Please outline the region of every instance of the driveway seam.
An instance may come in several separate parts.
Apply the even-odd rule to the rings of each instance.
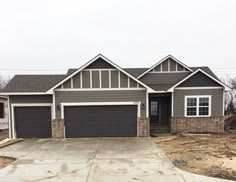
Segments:
[[[95,152],[95,154],[92,160],[90,168],[86,179],[86,182],[88,182],[88,181],[92,167],[97,154],[99,148],[101,143],[102,138],[100,138],[97,148]]]

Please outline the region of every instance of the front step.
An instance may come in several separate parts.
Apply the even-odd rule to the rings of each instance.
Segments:
[[[171,132],[170,127],[166,126],[160,126],[152,124],[150,126],[150,130],[151,134],[154,133],[170,133]]]

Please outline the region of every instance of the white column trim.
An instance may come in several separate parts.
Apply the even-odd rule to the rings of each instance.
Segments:
[[[224,117],[225,113],[225,93],[223,89],[223,113],[222,113]]]
[[[9,139],[10,139],[14,138],[12,136],[12,125],[11,121],[12,123],[11,114],[10,100],[10,98],[8,95],[8,118],[9,132]]]
[[[127,77],[128,81],[127,79],[128,84],[127,82],[128,88],[130,88],[130,79],[131,78]]]
[[[118,71],[118,88],[120,88],[120,71]]]
[[[55,97],[55,89],[53,92],[53,97],[52,110],[52,118],[55,119],[56,119],[56,110]]]
[[[170,59],[168,59],[168,72],[170,72]]]
[[[109,70],[109,88],[111,88],[111,70]]]
[[[99,70],[99,88],[102,88],[102,81],[101,74],[101,70]]]
[[[146,93],[146,117],[149,118],[149,95],[147,90]]]
[[[93,88],[92,83],[93,85],[92,80],[92,70],[89,70],[90,76],[90,88]]]
[[[171,116],[174,117],[174,92],[170,93],[172,94],[171,97]]]
[[[80,88],[83,88],[83,83],[82,78],[83,80],[82,72],[81,70],[80,75]]]
[[[71,77],[71,88],[74,88],[73,83],[73,77]]]

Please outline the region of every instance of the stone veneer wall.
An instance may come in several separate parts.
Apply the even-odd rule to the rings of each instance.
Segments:
[[[195,133],[224,133],[224,117],[222,116],[218,116],[220,117],[197,117],[199,118],[191,117],[175,117],[171,118],[171,133],[175,134],[176,133],[186,132]]]
[[[141,137],[149,137],[150,135],[150,122],[149,118],[138,118],[138,136]]]
[[[62,119],[56,119],[52,120],[52,138],[64,138],[64,120]]]

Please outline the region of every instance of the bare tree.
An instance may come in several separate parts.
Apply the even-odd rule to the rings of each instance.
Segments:
[[[236,114],[236,78],[232,78],[226,77],[226,79],[221,79],[223,82],[232,88],[232,90],[225,93],[225,113],[228,114]]]
[[[0,76],[0,91],[4,89],[4,88],[8,83],[11,79],[10,76],[6,77]]]

